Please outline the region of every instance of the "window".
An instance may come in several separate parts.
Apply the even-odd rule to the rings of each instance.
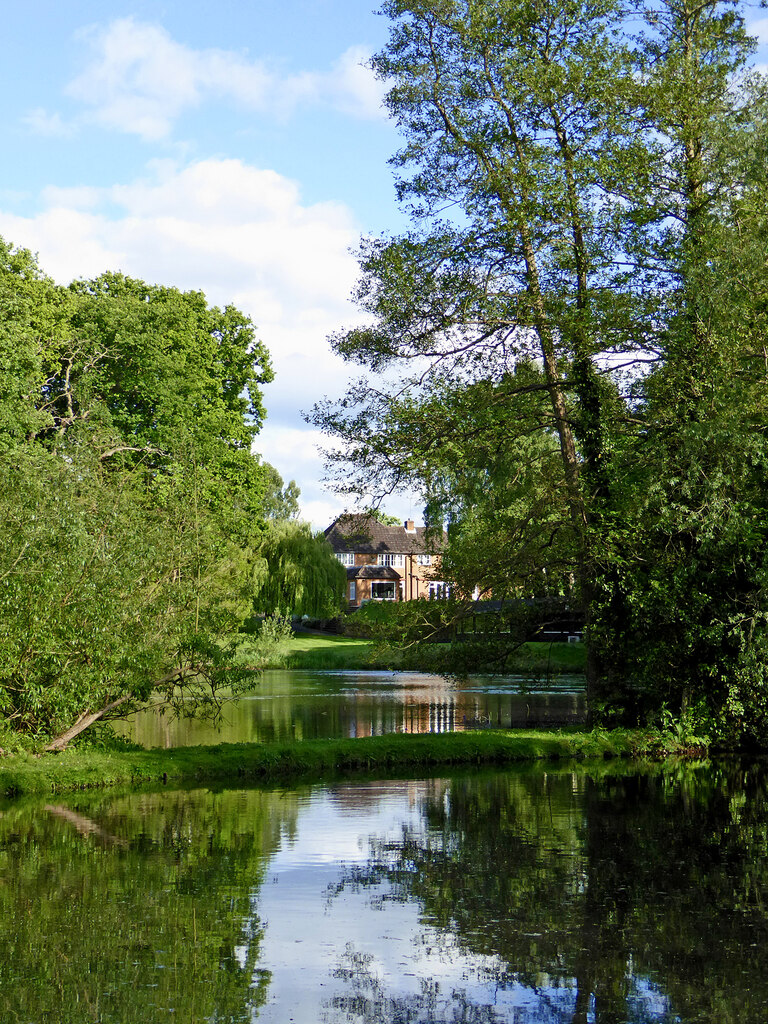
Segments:
[[[431,554],[419,554],[417,560],[419,565],[424,566],[431,566]]]
[[[400,567],[404,567],[404,560],[405,556],[402,554],[393,554],[388,553],[384,554],[379,554],[377,564],[381,566]]]
[[[371,595],[374,600],[390,600],[394,601],[396,599],[395,586],[395,581],[389,582],[373,582],[371,585]]]
[[[340,552],[336,554],[336,558],[344,565],[350,566],[354,566],[354,553],[350,552]]]
[[[451,585],[442,581],[429,582],[429,600],[442,600],[449,599],[451,595]]]
[[[356,585],[355,581],[351,581],[349,585],[349,602],[356,602]]]

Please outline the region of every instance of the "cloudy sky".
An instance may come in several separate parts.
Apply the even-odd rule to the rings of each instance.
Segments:
[[[320,528],[341,510],[341,500],[323,489],[318,435],[300,417],[318,398],[341,394],[350,370],[328,352],[327,335],[360,316],[348,301],[357,274],[352,250],[362,234],[377,234],[402,228],[387,161],[399,142],[381,107],[382,90],[363,63],[387,38],[386,20],[372,13],[375,2],[362,0],[117,0],[6,0],[3,6],[0,78],[5,99],[0,112],[5,151],[0,181],[0,235],[38,253],[43,269],[62,283],[113,269],[154,282],[204,291],[213,304],[233,303],[250,315],[271,352],[277,377],[266,390],[268,422],[257,443],[261,455],[301,486],[303,515]],[[405,496],[391,499],[388,510],[403,517],[420,513]],[[759,35],[768,38],[768,19],[754,22]]]
[[[38,253],[42,268],[61,283],[113,269],[150,281],[203,290],[213,304],[233,303],[251,316],[273,357],[277,380],[266,389],[268,420],[257,446],[262,456],[300,484],[304,517],[323,527],[342,507],[341,500],[322,488],[317,434],[300,417],[319,397],[342,394],[350,369],[330,354],[326,335],[360,317],[348,300],[358,270],[352,251],[362,235],[400,228],[388,159],[399,145],[381,105],[382,89],[363,63],[386,40],[387,24],[365,0],[189,0],[156,1],[26,0],[25,4],[4,4],[0,75],[5,98],[0,114],[6,154],[0,176],[0,235]],[[405,517],[417,509],[391,501],[390,510]]]

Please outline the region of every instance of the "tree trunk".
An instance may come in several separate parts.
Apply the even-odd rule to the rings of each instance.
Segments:
[[[47,752],[60,752],[64,750],[69,742],[105,715],[130,699],[127,694],[109,703],[95,712],[83,712],[71,727],[52,740],[44,749]]]

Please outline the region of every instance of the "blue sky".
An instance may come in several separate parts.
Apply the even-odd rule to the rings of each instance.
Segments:
[[[213,304],[233,303],[250,315],[271,352],[277,376],[266,392],[268,420],[256,446],[262,455],[301,487],[303,515],[320,528],[342,509],[342,501],[321,487],[320,436],[302,420],[301,411],[326,395],[341,395],[351,371],[328,351],[328,334],[361,318],[348,299],[358,271],[352,251],[361,236],[402,229],[387,160],[399,146],[396,133],[381,108],[382,89],[363,63],[387,39],[387,22],[362,0],[171,0],[165,3],[32,0],[15,4],[3,3],[0,79],[5,100],[0,115],[6,155],[0,176],[0,235],[38,253],[43,269],[62,283],[113,269],[150,281],[203,290]],[[388,512],[418,518],[420,512],[405,495],[389,500]],[[753,7],[753,28],[763,41],[768,37],[768,21]]]
[[[30,0],[25,5],[4,5],[1,77],[6,100],[0,113],[6,155],[0,180],[0,235],[39,254],[41,267],[61,282],[114,269],[155,282],[203,290],[213,304],[233,303],[250,315],[273,356],[277,377],[266,390],[268,420],[257,446],[262,456],[301,486],[303,515],[319,527],[327,524],[344,503],[321,487],[322,465],[315,446],[321,439],[300,417],[317,399],[342,392],[350,370],[329,353],[327,334],[360,318],[348,299],[357,274],[353,250],[361,236],[402,228],[387,160],[398,146],[396,133],[381,107],[382,88],[363,63],[386,39],[388,24],[361,0],[281,0],[145,3]],[[405,516],[416,510],[393,499],[389,509]]]

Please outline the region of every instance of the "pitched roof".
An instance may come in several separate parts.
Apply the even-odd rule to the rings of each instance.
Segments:
[[[403,578],[393,567],[373,565],[366,565],[362,566],[347,567],[347,580],[356,579],[383,580],[390,580],[397,581]]]
[[[324,532],[334,552],[355,552],[365,554],[396,553],[401,554],[416,554],[436,551],[442,548],[441,538],[433,535],[428,538],[426,527],[417,527],[414,532],[406,531],[405,526],[391,526],[383,524],[373,517],[368,515],[345,513],[334,521]]]

